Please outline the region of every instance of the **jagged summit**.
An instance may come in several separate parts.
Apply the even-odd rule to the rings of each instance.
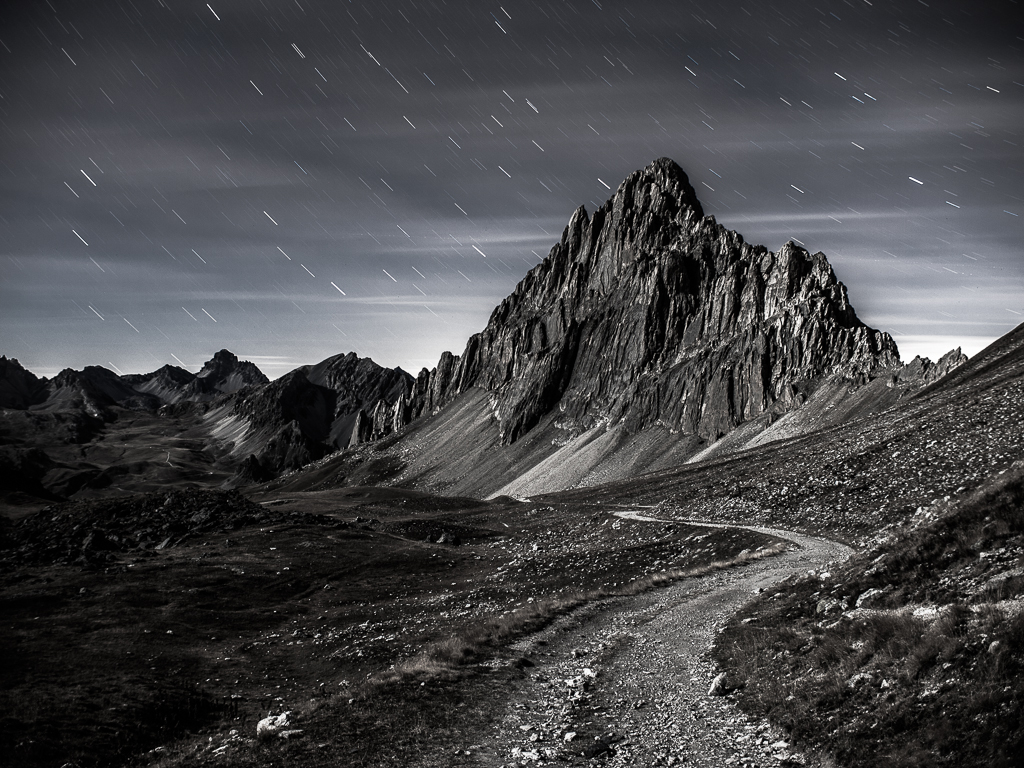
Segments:
[[[651,185],[662,190],[668,195],[684,203],[700,217],[704,217],[704,211],[685,171],[673,160],[667,157],[662,157],[649,164],[646,168],[633,172],[621,183],[615,196],[620,196],[627,189]]]
[[[682,168],[664,157],[626,178],[613,197],[590,216],[578,208],[552,251],[493,312],[485,329],[471,338],[460,358],[443,358],[433,374],[428,400],[435,408],[473,387],[487,389],[504,444],[513,443],[557,407],[560,427],[572,437],[600,423],[623,423],[631,433],[656,424],[711,442],[745,422],[773,409],[784,412],[802,401],[814,380],[835,375],[856,379],[899,363],[898,351],[890,336],[861,324],[825,256],[787,242],[776,254],[747,242],[705,215]]]
[[[205,380],[205,384],[208,389],[223,393],[231,393],[247,386],[268,384],[269,380],[254,364],[248,361],[240,361],[238,357],[226,349],[222,349],[213,356],[196,375],[197,379]]]
[[[239,363],[239,358],[227,349],[222,349],[216,352],[212,358],[204,364],[203,368],[196,374],[197,377],[204,378],[220,372],[233,370]]]

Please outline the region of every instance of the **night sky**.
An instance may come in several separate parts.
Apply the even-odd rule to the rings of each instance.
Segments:
[[[483,327],[492,309],[552,247],[577,205],[594,211],[629,173],[665,155],[685,168],[707,212],[754,243],[776,250],[790,238],[827,254],[862,320],[893,334],[905,360],[962,346],[969,355],[1024,320],[1024,14],[1018,1],[825,0],[821,2],[615,2],[604,0],[346,2],[342,0],[140,0],[72,2],[32,0],[0,17],[0,351],[41,376],[96,363],[128,374],[177,363],[194,371],[222,347],[258,364],[270,377],[348,350],[415,373]]]

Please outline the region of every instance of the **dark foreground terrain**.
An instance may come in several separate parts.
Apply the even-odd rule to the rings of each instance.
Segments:
[[[441,499],[414,492],[353,488],[329,492],[246,498],[235,492],[188,490],[56,505],[3,528],[4,557],[0,582],[0,653],[5,660],[0,673],[0,744],[6,766],[194,765],[199,764],[377,765],[442,764],[447,744],[489,721],[493,693],[511,690],[526,676],[527,659],[486,666],[508,643],[572,609],[604,597],[651,588],[647,575],[665,572],[664,584],[680,576],[680,571],[773,549],[778,540],[749,531],[700,529],[677,523],[651,524],[621,519],[600,506]],[[289,709],[304,733],[288,740],[256,740],[257,720]]]
[[[559,750],[529,742],[501,751],[499,734],[527,690],[568,685],[549,675],[559,664],[529,638],[560,621],[583,639],[605,611],[633,611],[651,590],[687,580],[716,562],[737,566],[781,551],[779,538],[735,525],[770,525],[847,542],[861,552],[852,560],[773,587],[738,615],[716,644],[726,699],[742,706],[708,721],[733,744],[704,754],[781,766],[774,743],[825,765],[1020,765],[1022,707],[1022,482],[1024,330],[1018,329],[936,384],[882,414],[724,457],[614,483],[520,501],[438,497],[413,489],[349,486],[325,462],[247,492],[185,489],[56,503],[30,515],[16,507],[0,528],[0,713],[0,750],[12,766],[200,765],[381,766],[497,765],[582,758],[592,745],[563,740],[568,732],[537,731],[538,740],[563,738]],[[662,742],[595,728],[626,699],[600,691],[626,690],[668,657],[611,639],[574,647],[610,676],[592,694],[604,698],[573,733],[608,748],[595,757],[663,754],[639,749]],[[679,695],[654,687],[667,703],[653,726],[669,736],[682,721]],[[260,719],[290,711],[278,734],[256,738]],[[359,471],[370,481],[383,457],[367,459]],[[714,530],[687,520],[735,524]],[[682,605],[665,590],[665,605]],[[708,616],[690,617],[709,630]]]

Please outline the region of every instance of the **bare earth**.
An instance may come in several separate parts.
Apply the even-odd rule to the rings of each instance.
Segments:
[[[726,696],[708,695],[716,672],[709,653],[719,627],[757,592],[767,590],[790,575],[823,568],[833,561],[845,558],[852,550],[834,542],[775,529],[750,528],[793,541],[795,547],[781,555],[636,596],[605,601],[563,619],[518,645],[515,650],[535,665],[519,691],[504,706],[493,727],[480,743],[470,744],[451,764],[493,767],[553,763],[579,765],[599,763],[609,766],[773,766],[802,764],[803,757],[791,753],[783,737],[765,724],[748,721]],[[616,513],[621,517],[652,523],[667,522],[634,510]]]

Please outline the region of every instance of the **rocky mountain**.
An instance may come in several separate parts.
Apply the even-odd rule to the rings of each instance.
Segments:
[[[261,482],[343,450],[347,454],[330,460],[334,483],[394,481],[445,493],[526,495],[609,481],[716,457],[871,415],[930,384],[966,360],[957,349],[935,364],[919,358],[904,367],[891,337],[860,322],[826,257],[789,242],[776,252],[750,244],[706,215],[683,169],[664,157],[627,177],[609,200],[591,215],[579,207],[550,253],[493,312],[485,328],[470,338],[461,356],[445,352],[434,369],[412,376],[349,353],[304,366],[271,383],[255,366],[222,349],[196,375],[170,365],[148,374],[121,376],[100,367],[64,371],[51,381],[39,380],[6,358],[0,368],[0,398],[31,415],[7,431],[60,432],[60,441],[82,444],[94,439],[124,410],[177,419],[174,426],[219,469],[235,477],[233,483]],[[82,471],[103,473],[110,467],[88,466]],[[43,438],[26,447],[47,449]],[[400,431],[399,440],[379,440]],[[167,450],[163,464],[175,466]]]
[[[266,386],[249,389],[225,399],[206,414],[205,421],[214,439],[229,445],[231,455],[244,461],[240,479],[257,481],[275,476],[285,470],[296,469],[331,452],[385,436],[406,424],[410,418],[409,401],[416,381],[400,368],[385,368],[370,360],[350,353],[331,357],[313,366],[302,366]]]
[[[266,385],[270,381],[255,364],[248,361],[241,361],[234,354],[223,348],[213,356],[196,375],[197,388],[203,392],[234,393],[245,387]]]
[[[449,375],[440,365],[445,383],[437,386],[442,404],[474,386],[489,390],[502,443],[512,444],[557,405],[561,413],[560,428],[573,437],[600,423],[621,423],[634,432],[656,424],[712,441],[774,407],[782,413],[802,401],[815,381],[834,374],[858,382],[899,363],[898,351],[890,336],[861,324],[823,254],[812,254],[789,242],[777,254],[746,242],[705,215],[684,171],[665,157],[625,179],[613,198],[589,217],[582,207],[574,213],[559,243],[495,310],[485,330],[473,336]]]
[[[136,391],[156,396],[162,404],[171,404],[184,401],[193,402],[206,402],[224,394],[231,394],[244,388],[266,385],[270,381],[254,363],[241,360],[227,349],[221,349],[196,375],[176,366],[166,365],[152,373],[131,375],[123,377]]]
[[[876,412],[966,359],[957,351],[936,364],[921,360],[903,367],[893,338],[861,323],[825,256],[788,242],[777,253],[749,243],[705,214],[683,169],[664,157],[627,177],[610,200],[591,215],[579,207],[550,253],[493,312],[485,329],[471,337],[460,357],[445,353],[434,370],[421,372],[411,400],[410,417],[429,416],[416,422],[402,445],[388,449],[401,467],[401,481],[457,493],[533,493],[622,477],[746,447],[754,440],[771,440]],[[457,445],[463,460],[452,468],[450,458]]]

